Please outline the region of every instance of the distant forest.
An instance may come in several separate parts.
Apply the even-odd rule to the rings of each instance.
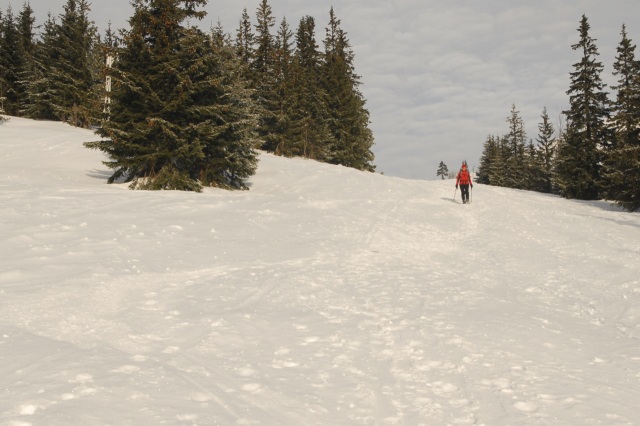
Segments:
[[[0,112],[7,115],[43,120],[63,121],[77,127],[94,128],[102,139],[84,144],[89,148],[103,151],[109,157],[105,164],[114,171],[108,182],[129,181],[131,189],[170,189],[200,191],[205,185],[231,189],[246,189],[245,179],[256,172],[258,148],[283,156],[298,156],[366,171],[374,171],[372,148],[374,141],[365,100],[359,89],[361,79],[354,69],[354,51],[332,7],[329,13],[322,48],[316,43],[316,20],[310,16],[303,17],[294,30],[284,17],[278,25],[267,0],[260,0],[253,20],[245,8],[234,36],[220,26],[204,31],[192,24],[202,19],[206,13],[199,10],[207,0],[152,0],[134,3],[129,28],[116,30],[109,28],[101,36],[90,17],[90,3],[86,0],[67,0],[60,17],[49,16],[43,26],[36,26],[33,9],[27,2],[16,16],[10,8],[0,15]]]
[[[505,135],[489,135],[484,143],[477,181],[485,184],[557,194],[567,198],[585,200],[609,199],[630,212],[640,210],[640,62],[635,55],[636,47],[629,38],[624,24],[621,31],[621,39],[613,68],[618,84],[612,87],[614,98],[610,98],[602,79],[603,65],[598,59],[599,54],[594,39],[589,36],[590,27],[587,17],[583,15],[578,29],[579,37],[572,49],[581,54],[581,60],[574,64],[568,91],[569,109],[562,112],[563,122],[560,129],[554,128],[545,107],[542,112],[535,144],[526,135],[522,119],[514,104],[507,119],[508,131]]]

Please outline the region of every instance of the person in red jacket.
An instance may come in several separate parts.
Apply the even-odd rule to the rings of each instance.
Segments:
[[[469,187],[473,187],[471,176],[467,168],[466,162],[463,162],[461,169],[456,177],[456,186],[455,184],[456,190],[460,184],[460,186],[462,199],[463,203],[469,202]]]

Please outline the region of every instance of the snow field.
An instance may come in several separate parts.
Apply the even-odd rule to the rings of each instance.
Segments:
[[[635,425],[640,414],[640,218],[600,202],[567,201],[553,196],[475,185],[472,205],[453,203],[453,181],[411,181],[300,160],[261,154],[258,172],[250,181],[251,191],[235,192],[207,189],[204,194],[129,191],[125,185],[105,185],[108,176],[99,153],[84,149],[80,143],[96,136],[58,123],[43,123],[13,118],[0,127],[0,257],[0,424],[13,426],[82,424],[271,425]]]

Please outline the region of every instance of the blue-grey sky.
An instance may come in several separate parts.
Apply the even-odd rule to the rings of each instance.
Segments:
[[[478,165],[483,143],[488,135],[502,135],[508,131],[506,120],[514,103],[525,123],[528,137],[535,140],[544,106],[558,129],[561,112],[568,107],[569,74],[581,55],[570,48],[578,41],[578,27],[582,14],[587,16],[605,69],[602,78],[613,85],[612,68],[624,23],[632,42],[640,42],[640,2],[635,0],[357,0],[268,0],[278,24],[285,17],[294,31],[303,15],[315,17],[318,43],[320,47],[332,5],[354,48],[356,72],[362,77],[361,89],[371,115],[371,128],[374,134],[377,171],[393,176],[417,179],[435,179],[438,165],[442,160],[454,171],[464,159],[472,166]],[[244,7],[254,22],[259,0],[210,0],[206,8],[208,15],[200,25],[207,29],[220,21],[226,32],[235,34]],[[133,11],[130,2],[123,0],[94,0],[91,4],[91,16],[102,33],[110,21],[113,28],[124,28]],[[29,0],[41,25],[50,11],[55,16],[60,15],[66,0]],[[17,15],[24,0],[0,0],[3,13],[10,4]]]

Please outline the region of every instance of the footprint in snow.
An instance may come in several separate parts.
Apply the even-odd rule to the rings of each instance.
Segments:
[[[299,366],[299,363],[289,360],[274,360],[272,364],[272,367],[276,369],[291,368],[293,368]]]
[[[18,413],[21,415],[32,415],[36,412],[38,408],[36,405],[30,404],[23,404],[25,405],[21,405],[18,409]]]
[[[261,385],[257,383],[249,383],[242,386],[241,389],[246,392],[253,393],[257,393],[261,391]]]
[[[116,373],[128,374],[132,374],[137,372],[141,369],[139,367],[131,365],[124,365],[120,367],[110,371]]]
[[[190,395],[190,399],[193,401],[198,402],[207,402],[211,400],[210,396],[204,393],[199,392],[195,392]]]
[[[538,408],[536,404],[532,403],[524,402],[520,401],[515,403],[514,402],[514,407],[519,410],[526,413],[531,413],[537,411]]]
[[[239,369],[238,373],[240,376],[245,378],[254,376],[256,374],[256,370],[248,366],[240,369]]]
[[[306,338],[305,338],[302,344],[303,346],[314,343],[318,342],[320,339],[319,337],[315,336],[311,336]]]
[[[167,354],[171,354],[179,352],[180,348],[181,347],[175,346],[170,346],[166,348],[161,352]]]
[[[78,374],[74,379],[69,381],[69,382],[74,383],[85,383],[92,382],[94,377],[90,374]]]

